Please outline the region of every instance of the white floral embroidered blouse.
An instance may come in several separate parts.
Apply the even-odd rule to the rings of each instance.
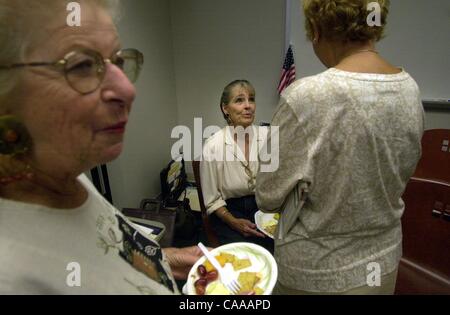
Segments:
[[[401,197],[421,155],[421,139],[423,132],[424,115],[419,88],[411,76],[405,72],[389,75],[354,73],[331,68],[323,73],[294,82],[283,94],[271,125],[280,127],[280,164],[277,171],[270,173],[259,173],[257,177],[256,198],[261,209],[269,212],[278,210],[288,195],[299,182],[308,182],[309,194],[295,224],[283,241],[276,241],[275,255],[279,266],[279,281],[284,285],[295,289],[316,292],[340,292],[365,285],[368,274],[368,263],[375,262],[380,265],[382,276],[397,269],[402,252],[402,236],[400,219],[404,210],[404,204]]]

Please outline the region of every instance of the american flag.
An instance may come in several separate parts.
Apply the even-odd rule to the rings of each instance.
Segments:
[[[282,73],[279,85],[277,89],[279,94],[281,94],[284,89],[288,87],[291,83],[295,81],[296,77],[296,71],[293,53],[292,46],[293,45],[290,45],[286,55],[285,61],[283,67]]]

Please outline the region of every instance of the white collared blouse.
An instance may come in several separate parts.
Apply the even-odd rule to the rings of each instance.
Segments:
[[[250,148],[249,161],[247,162],[244,152],[244,140],[235,142],[233,138],[234,128],[228,126],[222,129],[208,139],[204,144],[202,160],[200,164],[200,171],[201,183],[205,206],[209,215],[219,209],[227,205],[226,200],[232,198],[237,198],[255,194],[255,185],[256,175],[259,169],[258,155],[267,137],[268,128],[255,126],[254,125],[244,131],[250,136]]]

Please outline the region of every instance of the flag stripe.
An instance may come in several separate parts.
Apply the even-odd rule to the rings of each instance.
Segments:
[[[294,69],[290,71],[285,73],[286,74],[282,76],[281,81],[278,88],[279,93],[280,93],[289,85],[296,79],[296,74],[295,69]]]
[[[281,75],[281,77],[277,90],[280,95],[284,89],[288,87],[291,83],[295,81],[296,77],[296,71],[294,59],[293,55],[292,46],[289,46],[285,59]]]

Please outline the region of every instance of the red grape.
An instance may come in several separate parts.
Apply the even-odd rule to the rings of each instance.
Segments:
[[[206,274],[206,279],[208,282],[209,283],[214,281],[218,279],[218,272],[215,270],[213,270]]]
[[[197,295],[204,295],[206,290],[207,282],[207,280],[202,278],[199,278],[194,284],[194,286],[196,290]]]
[[[207,271],[205,266],[203,265],[199,265],[197,270],[199,275],[201,278],[205,278],[207,274]]]

